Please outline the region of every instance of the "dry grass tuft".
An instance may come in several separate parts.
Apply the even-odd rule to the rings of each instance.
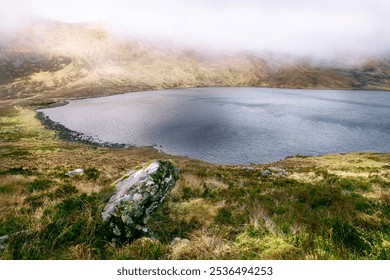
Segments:
[[[269,216],[264,208],[258,203],[254,203],[254,205],[250,207],[249,207],[248,211],[249,215],[249,224],[247,224],[255,229],[264,229],[264,228],[270,233],[274,234],[278,232],[277,226]]]
[[[311,183],[319,182],[319,181],[323,180],[323,177],[314,173],[315,172],[310,172],[302,173],[304,172],[297,173],[299,172],[295,172],[288,175],[288,177],[292,179],[304,182]]]
[[[170,258],[173,259],[195,259],[199,260],[214,259],[224,259],[231,254],[231,247],[228,241],[218,236],[212,234],[206,231],[197,231],[191,236],[190,241],[183,240],[172,246]]]
[[[87,244],[83,243],[81,244],[77,244],[73,246],[70,247],[68,251],[69,251],[69,259],[84,260],[89,260],[93,259],[94,252],[93,254],[94,249],[93,247]]]
[[[25,184],[32,181],[32,178],[21,175],[17,174],[19,175],[6,175],[1,177],[0,182],[0,188],[3,187],[9,186],[12,187],[12,192],[14,193],[18,192],[22,192],[22,189]]]
[[[203,183],[201,179],[193,175],[189,174],[184,174],[177,183],[176,185],[172,190],[170,194],[172,200],[177,201],[187,200],[192,198],[196,198],[201,196],[204,190],[204,188]]]
[[[226,183],[222,182],[219,180],[215,178],[208,178],[205,182],[205,183],[210,189],[215,190],[223,190],[228,188],[229,187]]]
[[[203,225],[207,228],[210,224],[211,225],[219,207],[219,206],[213,204],[201,198],[197,198],[199,199],[194,199],[178,204],[178,208],[183,215],[184,216],[180,218],[188,222],[195,221]]]

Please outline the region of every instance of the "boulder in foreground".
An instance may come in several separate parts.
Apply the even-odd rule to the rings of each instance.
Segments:
[[[105,206],[102,215],[103,222],[107,223],[108,229],[108,234],[112,241],[128,241],[149,233],[149,229],[146,227],[146,223],[151,214],[156,211],[158,207],[165,199],[170,191],[174,186],[179,176],[178,168],[170,161],[164,161],[156,160],[145,164],[140,168],[136,170],[132,170],[115,182],[115,191],[113,195]]]

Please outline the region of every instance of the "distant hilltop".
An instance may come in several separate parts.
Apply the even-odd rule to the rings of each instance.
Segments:
[[[21,29],[12,38],[0,39],[0,100],[34,101],[57,101],[65,99],[107,95],[124,92],[157,89],[216,86],[240,87],[244,86],[294,88],[390,90],[390,59],[386,57],[355,58],[346,56],[328,61],[304,57],[293,57],[281,54],[245,52],[232,52],[201,49],[192,49],[167,42],[153,42],[129,37],[120,39],[102,24],[93,23],[74,24],[38,20]]]

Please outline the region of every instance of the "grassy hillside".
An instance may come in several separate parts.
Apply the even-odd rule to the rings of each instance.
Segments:
[[[149,148],[101,148],[57,139],[54,132],[46,129],[35,119],[32,109],[6,106],[0,109],[0,236],[10,235],[9,245],[0,252],[1,259],[389,259],[390,245],[390,154],[360,153],[311,157],[295,156],[272,164],[243,166],[214,165],[182,157],[166,155]],[[165,202],[148,223],[158,240],[143,238],[128,244],[111,244],[102,237],[101,211],[110,191],[108,186],[129,169],[154,158],[175,160],[181,171],[181,178]],[[68,177],[64,175],[67,171],[83,167],[87,172],[82,176]],[[261,174],[267,168],[276,171],[268,177]],[[283,168],[286,174],[270,167]]]
[[[110,33],[104,26],[96,24],[66,24],[57,22],[37,21],[18,33],[13,40],[0,42],[0,99],[27,103],[57,101],[67,98],[105,95],[149,89],[210,86],[256,86],[302,88],[365,89],[388,90],[390,86],[390,60],[386,58],[372,58],[358,62],[344,57],[345,61],[322,62],[273,54],[259,53],[218,53],[187,49],[174,45],[162,46],[158,43],[145,42],[138,39],[119,39]]]

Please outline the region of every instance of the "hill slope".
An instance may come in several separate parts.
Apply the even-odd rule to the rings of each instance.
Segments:
[[[54,101],[65,98],[97,96],[130,91],[184,87],[221,86],[254,86],[328,89],[363,89],[386,90],[390,89],[390,60],[379,58],[363,61],[359,63],[314,62],[308,59],[297,59],[286,56],[270,54],[230,53],[219,54],[212,52],[189,50],[172,45],[168,48],[134,39],[121,40],[111,34],[102,24],[68,24],[56,22],[37,21],[20,31],[14,39],[0,43],[0,99]]]

